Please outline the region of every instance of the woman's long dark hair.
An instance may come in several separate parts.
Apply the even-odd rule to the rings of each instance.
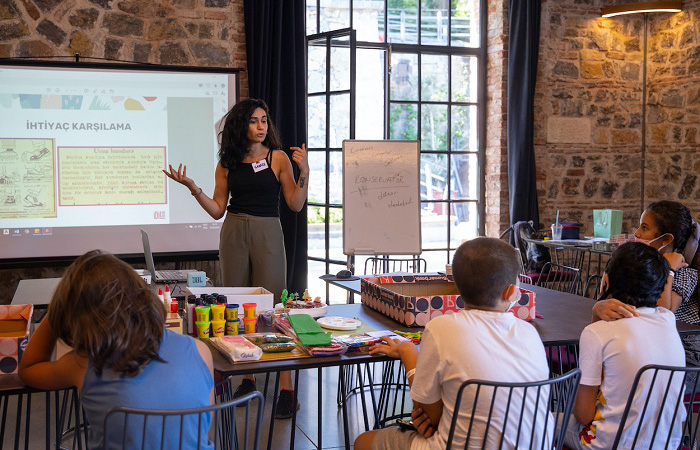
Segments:
[[[669,273],[669,264],[665,257],[652,247],[641,242],[629,242],[620,246],[612,255],[605,270],[608,275],[608,284],[600,299],[613,298],[636,307],[655,307],[660,296],[664,289]]]
[[[272,122],[267,104],[262,100],[249,98],[241,101],[234,105],[224,118],[224,125],[220,135],[221,146],[219,152],[219,158],[223,168],[229,168],[240,163],[249,151],[249,145],[247,136],[250,119],[256,109],[260,108],[264,110],[267,116],[268,131],[262,145],[272,150],[281,149],[281,143],[277,131]]]

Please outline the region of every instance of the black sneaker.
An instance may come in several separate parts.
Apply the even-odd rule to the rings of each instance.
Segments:
[[[233,399],[238,398],[248,394],[257,390],[256,385],[254,381],[246,378],[244,378],[241,383],[237,388],[233,395]],[[245,404],[240,404],[239,407],[245,406]]]
[[[294,406],[294,395],[293,391],[285,390],[281,390],[279,395],[275,409],[275,419],[286,419],[291,418],[293,414],[295,409],[299,409],[300,406],[298,402]]]

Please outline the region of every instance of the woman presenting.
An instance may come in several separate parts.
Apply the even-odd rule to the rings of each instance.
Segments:
[[[215,173],[215,189],[211,199],[186,174],[186,166],[180,165],[176,171],[170,164],[169,171],[163,171],[168,177],[187,187],[204,210],[213,218],[218,220],[228,211],[221,230],[219,254],[224,286],[261,286],[272,292],[276,301],[286,287],[286,260],[282,229],[279,219],[279,195],[281,191],[289,208],[298,213],[307,199],[309,170],[308,157],[303,143],[301,147],[292,147],[292,158],[300,170],[299,181],[295,183],[292,165],[281,145],[277,132],[270,119],[268,106],[263,100],[245,99],[234,105],[224,118],[224,125],[220,137],[219,161]],[[290,372],[283,372],[280,381],[281,392],[276,410],[276,418],[288,418],[293,414],[293,389]],[[255,389],[254,379],[245,379],[235,394],[243,395]]]

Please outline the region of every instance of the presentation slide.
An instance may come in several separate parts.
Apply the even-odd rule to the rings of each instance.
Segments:
[[[166,178],[162,171],[170,165],[187,164],[187,173],[209,196],[213,193],[215,168],[218,161],[217,123],[236,101],[236,74],[217,71],[181,72],[136,68],[126,65],[121,69],[102,69],[73,67],[0,65],[0,260],[51,257],[73,257],[95,248],[123,255],[143,253],[139,228],[149,231],[153,252],[162,253],[217,250],[220,224],[204,212],[186,188]]]

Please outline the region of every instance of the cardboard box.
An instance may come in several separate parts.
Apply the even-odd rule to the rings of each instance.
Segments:
[[[452,276],[434,275],[418,275],[383,275],[363,277],[361,281],[361,299],[362,303],[403,324],[410,327],[423,327],[434,317],[458,312],[464,309],[464,302],[457,289]],[[521,298],[511,311],[517,317],[527,320],[535,318],[535,293],[521,288]]]
[[[183,320],[178,313],[167,312],[166,319],[165,328],[170,330],[179,334],[183,334]]]
[[[274,305],[274,295],[269,291],[261,287],[187,287],[187,295],[194,295],[198,297],[202,294],[207,294],[218,293],[227,297],[227,303],[231,304],[233,303],[241,305],[241,309],[243,303],[257,303],[257,314],[263,313],[266,309],[273,309]]]
[[[534,320],[536,315],[535,304],[535,292],[520,288],[521,293],[521,297],[517,304],[516,304],[511,308],[511,312],[517,317],[524,320]]]
[[[361,278],[361,299],[362,303],[403,324],[410,327],[424,327],[431,318],[460,311],[464,308],[464,303],[451,276],[429,275],[419,275],[382,275],[365,277]]]
[[[12,374],[18,372],[18,366],[29,339],[31,319],[33,312],[33,304],[18,304],[16,305],[0,305],[0,374]]]

